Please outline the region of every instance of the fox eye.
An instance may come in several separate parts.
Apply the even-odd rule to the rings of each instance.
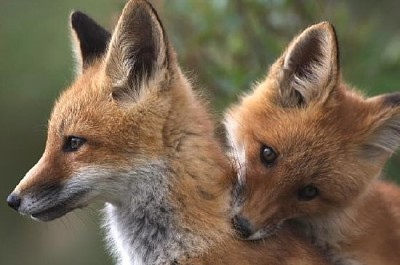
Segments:
[[[277,154],[275,152],[271,147],[265,145],[261,147],[261,151],[260,156],[261,160],[267,167],[271,167],[273,163],[276,159],[277,158]]]
[[[73,152],[78,150],[86,141],[85,139],[73,136],[68,136],[66,139],[63,147],[63,151],[68,152]]]
[[[309,201],[313,199],[318,196],[319,192],[318,188],[312,185],[308,185],[302,188],[298,191],[298,199],[304,201]]]

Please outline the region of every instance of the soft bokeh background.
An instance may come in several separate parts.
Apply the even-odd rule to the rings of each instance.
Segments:
[[[159,0],[153,2],[160,14],[170,38],[177,50],[182,67],[194,78],[198,86],[205,89],[218,114],[241,93],[249,88],[251,83],[262,78],[268,66],[278,55],[294,34],[308,25],[323,20],[328,20],[335,24],[339,36],[343,74],[346,80],[371,95],[392,91],[400,90],[400,36],[399,1],[382,1],[362,0],[347,1],[231,0],[211,0],[207,1],[189,0]],[[124,3],[120,0],[0,0],[0,182],[0,198],[5,198],[24,174],[38,159],[44,147],[46,131],[46,122],[54,100],[58,94],[73,78],[73,68],[67,22],[70,11],[76,9],[86,12],[107,28],[111,30]],[[60,220],[47,224],[38,223],[20,216],[8,208],[4,200],[0,205],[0,265],[22,265],[113,264],[105,250],[99,223],[98,207],[71,214]],[[387,166],[385,173],[388,178],[400,180],[400,157],[396,154]]]

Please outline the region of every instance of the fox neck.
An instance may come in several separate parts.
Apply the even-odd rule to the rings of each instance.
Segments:
[[[142,169],[143,174],[143,179],[127,186],[130,191],[120,195],[125,196],[125,201],[118,204],[108,204],[106,207],[106,226],[110,242],[110,246],[116,247],[114,255],[119,259],[119,264],[133,264],[137,265],[152,264],[166,264],[185,254],[191,247],[191,241],[198,241],[196,234],[185,232],[176,220],[176,210],[170,202],[168,196],[170,188],[167,180],[170,174],[167,169],[161,162]],[[137,171],[135,177],[138,178]]]
[[[196,100],[187,104],[174,104],[181,109],[175,110],[172,106],[163,131],[167,153],[164,160],[154,162],[135,170],[135,177],[125,179],[135,179],[134,183],[125,183],[125,189],[122,202],[106,205],[106,226],[112,246],[116,246],[116,255],[120,260],[120,264],[162,264],[171,263],[180,258],[194,255],[207,250],[230,233],[229,224],[226,218],[229,202],[229,182],[227,173],[230,168],[222,151],[213,136],[212,127],[203,108]]]

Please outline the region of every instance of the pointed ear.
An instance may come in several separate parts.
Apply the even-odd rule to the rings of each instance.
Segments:
[[[314,100],[324,101],[327,98],[338,82],[339,69],[338,50],[337,39],[335,31],[332,25],[327,22],[314,25],[308,28],[292,41],[280,60],[281,76],[278,101],[285,107],[303,106]]]
[[[70,16],[71,33],[73,44],[73,48],[77,62],[77,72],[80,74],[97,58],[105,54],[107,47],[109,41],[111,37],[110,33],[100,26],[93,20],[89,17],[83,13],[78,11],[73,11]]]
[[[167,38],[161,23],[156,12],[153,8],[147,1],[137,0],[131,0],[125,7],[119,20],[112,38],[109,51],[106,60],[106,74],[111,78],[113,85],[113,99],[130,98],[134,97],[152,81],[156,85],[163,81],[167,78],[172,58],[170,52]]]
[[[369,99],[369,102],[377,107],[377,111],[371,120],[371,127],[365,149],[367,157],[375,158],[378,156],[385,154],[393,154],[400,145],[400,93],[392,93],[379,96]]]

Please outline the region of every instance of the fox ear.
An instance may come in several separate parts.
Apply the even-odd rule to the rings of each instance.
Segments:
[[[292,107],[306,105],[313,100],[325,100],[329,95],[337,83],[339,70],[337,37],[333,26],[327,22],[314,25],[308,28],[292,41],[281,59],[281,80],[279,90],[279,100],[282,105],[286,107]]]
[[[114,99],[127,98],[131,98],[141,91],[138,90],[147,86],[151,80],[153,85],[158,85],[167,78],[171,59],[168,42],[164,30],[156,12],[150,4],[146,1],[137,0],[135,1],[130,1],[125,7],[119,20],[112,38],[109,51],[106,60],[106,73],[111,79],[114,90],[112,94]]]
[[[371,98],[369,101],[379,109],[371,120],[371,128],[366,145],[366,153],[367,157],[376,157],[383,154],[393,154],[400,145],[400,93],[391,93]]]
[[[100,26],[93,20],[85,14],[79,11],[75,11],[70,14],[71,33],[73,44],[74,51],[77,62],[77,71],[80,75],[95,59],[105,54],[107,47],[109,41],[111,37],[110,33]]]

